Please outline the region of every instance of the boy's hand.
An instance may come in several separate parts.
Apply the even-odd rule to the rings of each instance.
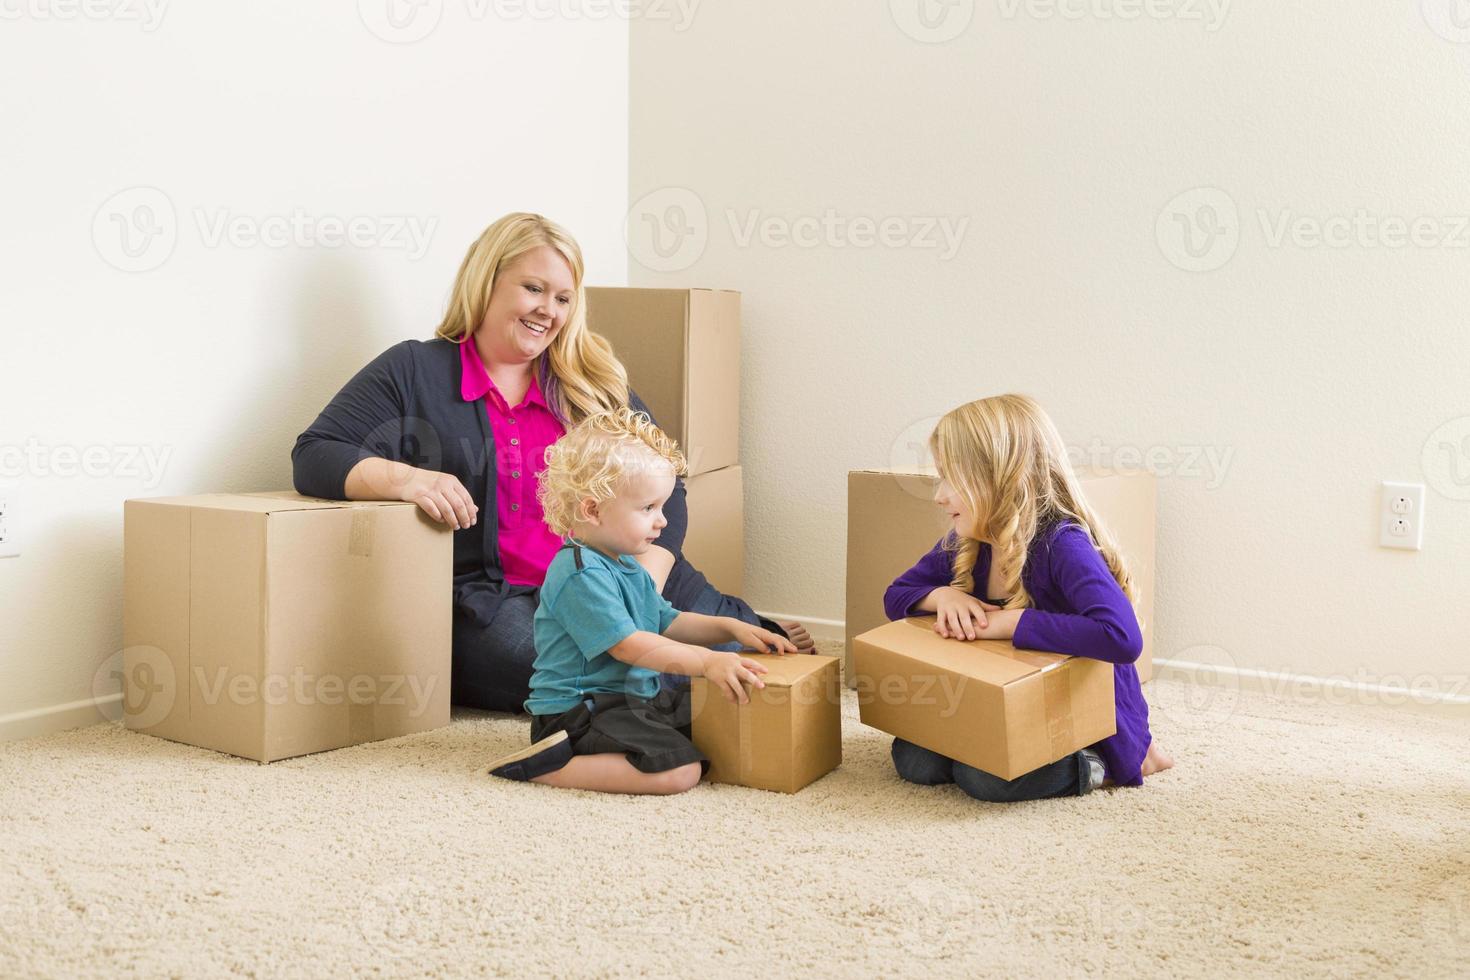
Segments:
[[[762,652],[768,652],[780,654],[794,654],[798,652],[797,647],[785,637],[762,628],[745,623],[732,617],[729,623],[729,634],[732,640],[747,648]]]
[[[935,632],[943,637],[970,640],[980,638],[989,624],[987,612],[1000,609],[951,586],[943,586],[930,593],[936,610]]]
[[[728,701],[743,704],[750,702],[742,683],[748,683],[757,688],[764,688],[765,684],[757,675],[768,672],[765,666],[732,652],[711,651],[705,663],[704,677],[717,687]]]

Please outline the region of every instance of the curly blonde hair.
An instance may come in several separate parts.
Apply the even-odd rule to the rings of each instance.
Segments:
[[[525,253],[541,246],[553,248],[567,263],[573,275],[574,293],[566,322],[533,366],[534,376],[555,416],[567,426],[575,425],[588,416],[629,404],[626,370],[605,338],[587,329],[583,257],[577,242],[564,228],[542,215],[515,211],[493,222],[468,249],[455,279],[448,307],[435,335],[459,344],[467,342],[479,327],[485,315],[497,277],[503,268]]]
[[[616,496],[620,485],[629,475],[666,464],[676,477],[687,474],[687,463],[676,442],[656,426],[645,413],[622,408],[589,416],[545,450],[546,469],[540,474],[537,494],[547,526],[558,536],[567,536],[579,518],[580,504],[589,497],[601,503]]]
[[[1031,607],[1033,601],[1022,581],[1029,548],[1039,530],[1059,522],[1073,523],[1084,529],[1127,598],[1136,603],[1137,597],[1131,576],[1113,538],[1085,500],[1058,430],[1039,404],[1025,395],[1008,394],[974,401],[958,407],[941,418],[928,442],[940,473],[977,517],[977,538],[996,543],[992,556],[1009,609]],[[954,552],[952,586],[971,593],[980,540],[950,532],[945,546]]]

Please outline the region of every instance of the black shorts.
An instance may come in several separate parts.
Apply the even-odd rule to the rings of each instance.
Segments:
[[[644,773],[662,772],[700,761],[703,771],[708,772],[709,762],[690,740],[691,710],[689,692],[663,689],[650,701],[622,694],[592,694],[577,706],[561,714],[532,716],[531,735],[533,743],[562,730],[567,731],[575,755],[622,753],[635,768]]]

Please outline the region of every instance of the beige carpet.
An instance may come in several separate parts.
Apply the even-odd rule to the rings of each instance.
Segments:
[[[913,788],[894,777],[884,735],[860,726],[849,694],[843,767],[795,797],[709,784],[674,799],[608,797],[490,780],[475,770],[526,739],[526,721],[467,712],[438,732],[262,766],[103,725],[0,747],[0,977],[607,975],[1121,975],[1470,976],[1470,729],[1465,720],[1385,708],[1288,702],[1160,680],[1149,686],[1157,734],[1180,764],[1139,790],[1102,791],[1087,798],[1000,807],[973,803],[953,788]]]

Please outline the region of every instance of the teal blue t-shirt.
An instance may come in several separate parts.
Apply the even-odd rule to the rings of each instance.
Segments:
[[[535,657],[526,709],[536,715],[558,714],[571,709],[592,693],[618,693],[651,700],[659,691],[659,672],[622,663],[606,651],[638,630],[662,634],[679,614],[658,592],[646,570],[628,555],[614,561],[591,547],[569,542],[553,558],[539,592],[539,605],[534,618]]]

